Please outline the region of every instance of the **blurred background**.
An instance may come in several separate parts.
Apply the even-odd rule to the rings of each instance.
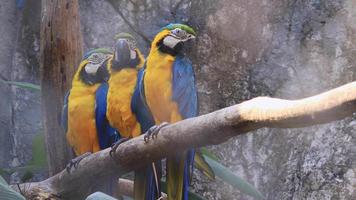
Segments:
[[[147,56],[149,48],[149,42],[162,26],[172,22],[186,23],[192,26],[198,33],[197,39],[189,54],[195,69],[199,95],[200,115],[250,99],[257,96],[270,96],[289,99],[298,99],[316,94],[356,80],[356,0],[161,0],[79,0],[80,16],[84,47],[84,52],[93,48],[112,46],[115,34],[122,32],[132,33],[137,39],[139,46]],[[224,144],[209,147],[223,164],[229,167],[232,171],[252,184],[268,199],[356,199],[356,115],[344,120],[328,124],[298,129],[261,129],[252,133],[235,137]],[[6,178],[12,183],[28,180],[34,181],[44,179],[47,175],[41,123],[41,94],[37,90],[14,86],[0,82],[0,168]],[[0,2],[0,81],[17,81],[40,84],[39,73],[41,10],[41,0],[8,0]],[[218,179],[213,183],[197,171],[193,181],[193,190],[197,192],[208,199],[252,199]]]

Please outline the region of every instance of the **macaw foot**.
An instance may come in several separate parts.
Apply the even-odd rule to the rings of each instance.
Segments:
[[[167,199],[167,194],[163,193],[161,193],[161,196],[156,200],[163,200]]]
[[[116,151],[117,148],[123,143],[129,140],[131,138],[122,138],[120,139],[111,146],[111,148],[110,153],[109,151],[111,157],[113,157],[113,155]]]
[[[77,169],[78,165],[79,164],[81,160],[90,155],[91,155],[91,152],[87,152],[71,160],[70,161],[66,166],[66,170],[69,174],[71,170],[74,166],[75,169]]]
[[[155,125],[148,129],[148,130],[144,135],[144,140],[146,144],[150,139],[152,139],[156,138],[160,130],[164,127],[170,124],[166,122],[164,122],[158,125]]]

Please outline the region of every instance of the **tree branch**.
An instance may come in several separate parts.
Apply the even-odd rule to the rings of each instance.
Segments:
[[[112,0],[108,0],[108,1],[114,9],[120,16],[129,27],[132,31],[139,35],[148,45],[150,45],[152,41],[142,32],[136,28],[135,27],[125,16],[122,12],[120,6],[119,7],[120,2],[118,1]]]
[[[144,166],[156,160],[171,156],[178,152],[184,151],[193,147],[198,147],[222,143],[235,136],[264,127],[285,128],[293,128],[304,127],[339,120],[351,115],[356,112],[356,81],[315,96],[298,100],[287,100],[265,97],[260,97],[201,116],[181,121],[162,128],[157,138],[146,143],[144,141],[143,136],[132,139],[122,144],[116,151],[113,158],[109,156],[110,149],[106,149],[91,155],[83,159],[79,164],[78,168],[73,171],[69,174],[65,170],[41,182],[33,183],[26,183],[20,185],[22,191],[26,191],[27,195],[35,194],[39,189],[43,192],[56,195],[66,199],[71,198],[81,190],[85,191],[100,178],[104,178],[113,175],[121,175]]]

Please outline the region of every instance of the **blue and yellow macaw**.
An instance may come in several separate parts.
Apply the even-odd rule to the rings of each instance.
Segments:
[[[184,119],[197,116],[198,112],[198,104],[194,73],[191,62],[183,56],[182,49],[187,42],[195,37],[196,33],[191,27],[181,24],[171,24],[161,29],[161,30],[155,37],[151,45],[151,49],[147,59],[145,69],[138,78],[143,80],[139,84],[139,89],[140,96],[144,96],[145,100],[141,104],[147,104],[150,111],[153,116],[156,126],[166,122],[173,123]],[[169,200],[188,200],[188,189],[194,162],[194,157],[195,151],[192,149],[184,153],[175,155],[175,158],[167,158],[167,194]]]
[[[65,95],[62,116],[62,124],[66,133],[67,140],[77,156],[87,153],[92,153],[111,146],[118,139],[118,135],[115,130],[110,126],[106,119],[105,113],[101,112],[102,106],[96,106],[102,104],[97,102],[97,91],[101,83],[106,82],[109,78],[109,74],[106,68],[103,64],[109,58],[112,53],[110,50],[104,49],[95,49],[86,53],[76,72],[72,81],[72,86],[69,92]]]
[[[110,125],[118,131],[122,139],[132,138],[140,135],[145,132],[149,128],[154,125],[153,119],[152,121],[146,119],[141,125],[137,120],[136,116],[132,111],[132,107],[131,103],[133,94],[136,86],[138,70],[143,67],[144,62],[144,58],[140,51],[136,46],[135,39],[130,35],[126,33],[122,33],[117,36],[117,41],[114,48],[115,49],[114,54],[106,63],[110,76],[107,84],[102,84],[98,90],[98,93],[106,94],[96,98],[102,99],[105,95],[107,104],[106,115]],[[156,200],[160,195],[159,183],[161,175],[160,174],[160,161],[147,168],[135,171],[134,190],[134,200]],[[121,139],[118,143],[119,144],[123,141]],[[116,144],[113,148],[118,147]]]

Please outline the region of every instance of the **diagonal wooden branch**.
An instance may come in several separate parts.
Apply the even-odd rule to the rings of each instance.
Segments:
[[[116,151],[113,158],[109,156],[110,149],[106,149],[91,155],[83,159],[77,168],[69,174],[64,170],[56,175],[41,182],[20,184],[21,191],[26,190],[27,195],[32,194],[36,194],[40,190],[44,193],[48,193],[56,195],[66,199],[74,198],[80,191],[85,191],[100,178],[108,177],[112,175],[121,175],[128,172],[146,165],[151,162],[177,153],[193,147],[198,147],[222,143],[235,136],[264,127],[287,128],[293,128],[304,127],[339,120],[351,115],[356,112],[356,81],[315,96],[298,100],[287,100],[265,97],[260,97],[229,107],[207,114],[175,123],[165,127],[161,130],[157,138],[146,143],[144,141],[143,136],[137,137],[122,144]]]

